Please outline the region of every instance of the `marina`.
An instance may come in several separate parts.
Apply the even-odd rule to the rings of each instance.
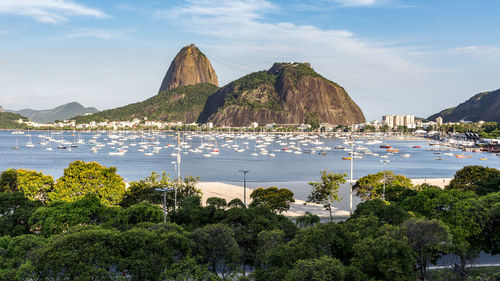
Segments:
[[[477,151],[462,151],[449,146],[443,146],[423,140],[400,140],[396,138],[355,138],[354,143],[346,138],[336,138],[331,135],[321,134],[217,133],[203,133],[189,132],[181,133],[178,145],[176,132],[90,132],[0,131],[0,156],[3,160],[0,165],[0,170],[11,168],[22,168],[39,170],[56,178],[62,175],[64,168],[74,160],[95,161],[107,166],[116,166],[119,174],[128,181],[143,179],[153,171],[160,172],[164,170],[175,176],[175,163],[178,153],[182,160],[181,175],[199,176],[201,181],[216,181],[232,183],[241,181],[241,176],[237,171],[242,168],[251,170],[250,183],[255,186],[296,181],[316,181],[320,171],[325,170],[349,174],[351,157],[354,162],[354,179],[383,170],[382,159],[389,160],[387,169],[411,178],[451,178],[457,170],[467,165],[479,165],[500,168],[500,157],[496,154]]]

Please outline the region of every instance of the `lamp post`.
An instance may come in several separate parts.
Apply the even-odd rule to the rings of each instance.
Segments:
[[[353,154],[354,146],[354,139],[351,134],[351,144],[350,142],[351,147],[350,164],[350,215],[352,215],[353,211],[352,202],[353,184],[353,166],[354,152]]]
[[[175,189],[174,187],[175,192],[174,197],[174,211],[176,210],[177,202],[177,188],[178,182],[175,183]],[[170,163],[174,164],[175,171],[177,174],[178,168],[178,163],[177,161],[173,161]]]
[[[238,171],[244,174],[244,203],[245,207],[247,207],[246,202],[246,174],[250,172],[250,170],[240,170]]]
[[[155,188],[155,191],[162,191],[163,193],[163,203],[164,219],[164,223],[166,223],[166,192],[174,190],[175,189],[169,188],[163,187],[165,188]]]
[[[383,189],[383,193],[382,197],[385,201],[385,195],[386,179],[386,163],[390,162],[390,160],[380,160],[380,162],[383,162],[384,166],[384,178]]]

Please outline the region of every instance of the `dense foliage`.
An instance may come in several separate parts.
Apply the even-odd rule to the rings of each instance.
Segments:
[[[18,114],[13,113],[9,112],[0,112],[0,129],[25,129],[26,125],[25,124],[21,124],[17,122],[20,119],[27,121],[27,118]]]
[[[177,210],[169,209],[167,223],[162,223],[163,213],[156,195],[147,190],[153,187],[175,186],[165,174],[161,177],[155,174],[132,185],[140,187],[122,197],[120,204],[108,204],[98,193],[91,190],[81,197],[71,200],[43,202],[17,187],[16,169],[2,173],[2,189],[0,193],[0,242],[0,280],[253,280],[257,281],[278,280],[411,280],[432,275],[426,267],[442,256],[451,252],[461,258],[460,272],[473,272],[464,266],[481,251],[494,254],[500,253],[500,191],[492,191],[483,195],[476,193],[477,188],[459,189],[442,189],[430,186],[412,187],[403,180],[393,184],[393,193],[384,200],[377,198],[360,203],[352,216],[343,222],[320,223],[318,217],[308,214],[296,220],[300,229],[288,218],[273,212],[274,197],[281,189],[264,189],[256,193],[259,204],[251,204],[248,209],[237,198],[227,203],[224,199],[211,197],[203,207],[197,189],[181,198]],[[312,199],[336,200],[337,185],[346,175],[322,172],[322,181],[313,185]],[[458,177],[475,177],[476,171],[465,166]],[[464,280],[455,272],[449,271],[448,280]],[[79,164],[71,166],[88,172],[89,166]],[[80,181],[83,186],[88,178],[72,178],[73,183]],[[34,172],[31,176],[36,183],[41,177]],[[491,177],[490,173],[482,173],[478,178]],[[48,195],[58,190],[53,188]]]

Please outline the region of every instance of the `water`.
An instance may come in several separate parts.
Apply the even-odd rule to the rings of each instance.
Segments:
[[[286,187],[292,190],[298,199],[305,199],[310,190],[307,182],[319,180],[321,170],[350,174],[350,162],[340,158],[348,156],[348,152],[334,149],[338,145],[348,146],[338,139],[321,139],[324,146],[333,148],[323,156],[316,153],[310,154],[304,153],[299,155],[282,151],[274,152],[276,157],[250,155],[256,151],[254,139],[241,139],[234,142],[247,151],[239,153],[228,147],[221,146],[225,141],[221,138],[217,138],[217,145],[221,154],[208,158],[196,153],[181,154],[181,176],[199,176],[201,181],[217,181],[241,185],[243,177],[239,170],[243,169],[251,171],[247,174],[249,188],[273,186]],[[86,144],[81,144],[70,151],[56,148],[58,144],[52,142],[53,151],[47,151],[45,146],[38,145],[38,135],[50,135],[46,132],[31,132],[32,142],[36,144],[34,148],[25,147],[30,138],[25,135],[12,135],[10,131],[0,131],[0,171],[10,168],[22,168],[38,170],[57,178],[61,176],[69,163],[76,160],[95,161],[105,166],[116,166],[118,174],[128,181],[143,179],[151,173],[165,171],[172,176],[176,175],[174,162],[176,157],[169,155],[176,151],[171,147],[162,149],[159,154],[147,156],[142,152],[138,152],[139,145],[135,147],[130,146],[124,156],[111,156],[107,153],[112,150],[109,145],[101,149],[98,154],[91,153],[88,143],[94,133],[80,133]],[[451,178],[457,170],[467,165],[479,165],[500,168],[500,159],[493,154],[465,152],[466,158],[460,159],[450,156],[438,155],[424,149],[431,147],[424,141],[387,140],[383,142],[399,149],[399,153],[388,157],[387,169],[411,178]],[[354,178],[383,171],[383,165],[380,158],[365,154],[362,159],[354,159]],[[161,147],[176,142],[171,134],[163,134],[163,137],[155,137]],[[348,185],[343,185],[341,192],[341,209],[348,209]],[[368,148],[374,153],[385,154],[385,149],[379,148],[380,144],[371,145],[359,144]],[[72,133],[66,132],[61,135],[53,135],[54,139],[74,140]],[[192,140],[184,140],[195,149],[201,142],[200,138],[194,136]],[[97,141],[105,144],[111,141],[104,132]],[[124,145],[141,142],[142,138],[125,141]],[[274,141],[268,148],[270,150],[282,148]],[[10,149],[18,142],[20,150]],[[301,149],[312,148],[313,144],[309,143]],[[405,153],[412,154],[409,158],[400,157]],[[488,161],[480,161],[479,157],[487,157]],[[419,149],[411,148],[417,145],[423,146]],[[434,160],[441,156],[441,161]]]

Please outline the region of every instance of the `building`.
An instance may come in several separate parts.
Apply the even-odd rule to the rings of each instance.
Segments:
[[[443,123],[443,118],[441,117],[437,117],[436,120],[436,124],[437,126],[441,126]]]
[[[382,116],[382,124],[385,125],[389,126],[391,128],[396,128],[399,126],[405,126],[408,128],[414,128],[416,127],[415,116],[411,115],[386,115]]]

